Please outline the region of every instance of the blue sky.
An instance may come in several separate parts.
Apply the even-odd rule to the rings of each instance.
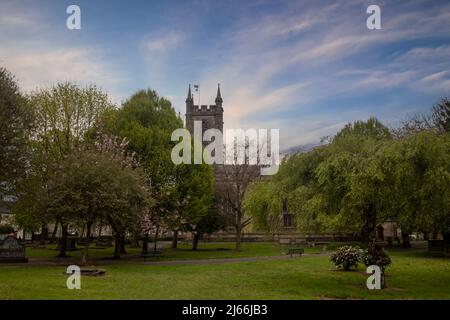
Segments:
[[[374,116],[391,125],[397,125],[409,115],[427,111],[439,98],[450,95],[450,3],[446,1],[354,1],[224,1],[101,1],[97,0],[81,1],[18,1],[0,0],[0,64],[14,73],[24,91],[50,85],[61,79],[84,84],[94,83],[110,94],[118,104],[138,89],[150,87],[171,100],[176,110],[184,114],[184,102],[188,84],[200,84],[201,104],[213,104],[218,81],[221,85],[224,102],[226,128],[280,128],[281,148],[320,141],[321,137],[335,133],[347,122]],[[75,3],[81,7],[82,29],[70,31],[66,27],[66,7]],[[369,30],[366,26],[366,9],[372,3],[381,7],[382,30]]]

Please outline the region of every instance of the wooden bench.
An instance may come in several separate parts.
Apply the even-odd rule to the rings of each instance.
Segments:
[[[289,248],[287,254],[291,256],[291,257],[295,254],[297,254],[301,256],[304,252],[304,249],[302,248]]]

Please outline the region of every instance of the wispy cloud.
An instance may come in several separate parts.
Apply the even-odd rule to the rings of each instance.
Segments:
[[[109,91],[112,97],[116,102],[120,102],[120,86],[126,79],[116,74],[102,61],[100,53],[94,49],[84,48],[61,48],[57,49],[36,50],[28,52],[5,51],[0,48],[0,58],[2,65],[14,73],[20,84],[22,89],[26,91],[34,90],[38,88],[52,85],[59,81],[69,81],[84,85],[89,84],[97,84]]]
[[[174,49],[180,45],[183,39],[183,35],[179,32],[171,31],[162,31],[146,36],[143,41],[142,45],[150,54],[157,53],[164,53],[170,50]]]
[[[348,1],[294,1],[210,2],[197,1],[182,3],[162,2],[156,5],[145,2],[111,5],[115,9],[102,16],[99,8],[80,0],[82,8],[90,8],[80,33],[68,33],[64,28],[63,13],[52,21],[24,5],[19,8],[15,2],[0,6],[0,30],[0,62],[17,75],[23,88],[28,89],[62,80],[97,83],[121,99],[138,89],[150,86],[163,95],[170,96],[178,110],[184,112],[185,91],[188,83],[200,83],[202,104],[214,103],[217,83],[221,83],[225,112],[225,127],[245,127],[280,128],[282,145],[316,142],[323,136],[337,131],[346,122],[375,115],[388,121],[412,111],[423,110],[436,99],[450,90],[450,3],[443,1],[432,2],[421,0],[396,2],[380,0],[383,30],[367,30],[366,25],[368,0]],[[51,28],[34,30],[36,18],[41,29],[47,20]],[[55,5],[50,12],[60,12]]]
[[[369,31],[365,25],[365,2],[339,2],[324,6],[304,2],[291,4],[281,11],[250,19],[246,17],[233,26],[225,39],[225,59],[205,73],[200,81],[209,93],[215,92],[211,75],[222,82],[225,99],[225,126],[243,126],[247,123],[255,124],[252,118],[259,119],[262,126],[263,113],[268,117],[280,117],[281,111],[291,110],[298,119],[292,123],[282,117],[277,123],[281,129],[290,128],[281,133],[282,139],[294,142],[296,134],[291,132],[298,132],[298,141],[305,142],[305,135],[317,141],[319,131],[336,130],[343,122],[339,120],[332,121],[323,129],[304,135],[302,113],[331,101],[342,99],[343,95],[348,99],[383,90],[391,90],[396,87],[404,89],[438,91],[447,90],[446,74],[439,74],[441,82],[437,82],[436,67],[448,66],[447,46],[419,48],[413,48],[399,55],[375,60],[373,52],[381,53],[389,46],[411,40],[424,39],[431,36],[450,37],[449,5],[437,7],[424,8],[405,5],[393,11],[388,5],[382,6],[383,18],[383,30]],[[434,74],[434,79],[423,80],[427,74]],[[322,115],[331,119],[330,115]]]

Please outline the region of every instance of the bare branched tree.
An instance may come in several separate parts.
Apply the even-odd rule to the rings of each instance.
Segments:
[[[228,160],[221,164],[215,166],[216,186],[216,193],[218,194],[219,204],[225,215],[229,217],[236,233],[236,243],[235,250],[240,252],[241,248],[242,230],[250,224],[252,219],[251,217],[246,217],[243,208],[243,202],[246,190],[251,183],[256,180],[261,178],[261,167],[250,160],[252,154],[257,157],[260,152],[260,146],[252,148],[247,140],[244,145],[245,153],[245,159],[240,158],[239,152],[234,152],[231,158],[228,154]],[[239,150],[237,141],[235,143],[235,151]],[[257,146],[257,144],[252,145]]]

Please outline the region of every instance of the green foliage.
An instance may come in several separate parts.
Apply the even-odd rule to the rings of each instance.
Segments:
[[[164,189],[173,182],[173,178],[175,174],[175,166],[171,160],[171,150],[175,143],[171,141],[171,134],[175,129],[183,127],[183,123],[177,116],[175,111],[168,100],[159,96],[154,90],[140,90],[131,96],[123,105],[119,110],[111,112],[108,118],[107,126],[107,130],[115,135],[129,140],[128,149],[135,152],[138,156],[141,164],[145,171],[146,175],[150,178],[152,186],[157,189]]]
[[[378,246],[374,246],[371,251],[368,249],[363,251],[362,255],[361,256],[361,260],[366,266],[375,265],[379,266],[383,271],[386,267],[390,265],[392,261],[391,260],[389,256],[382,247]]]
[[[176,142],[171,142],[171,134],[175,129],[182,128],[183,124],[168,100],[161,97],[153,90],[141,90],[132,95],[123,105],[121,109],[110,113],[106,126],[108,131],[129,140],[127,148],[131,151],[135,152],[145,173],[148,183],[151,188],[152,196],[156,202],[153,210],[150,214],[152,223],[164,226],[173,230],[185,229],[190,230],[207,214],[213,195],[213,177],[211,168],[206,165],[175,165],[171,159],[171,151]]]
[[[5,68],[0,68],[0,165],[0,199],[4,194],[13,195],[17,183],[22,178],[27,160],[29,156],[27,145],[28,143],[29,132],[33,124],[34,115],[25,98],[19,91],[19,89],[12,75]]]
[[[362,234],[369,243],[375,236],[375,227],[387,220],[395,220],[406,234],[413,231],[444,232],[450,228],[450,147],[450,134],[432,130],[426,130],[410,133],[398,139],[393,139],[388,129],[375,119],[370,119],[366,122],[359,121],[346,126],[333,138],[329,144],[315,149],[307,153],[294,155],[286,160],[281,166],[278,174],[251,188],[245,199],[247,213],[253,216],[256,222],[256,226],[265,230],[273,230],[281,214],[281,204],[284,199],[288,199],[289,211],[295,214],[298,229],[307,232],[348,232]]]
[[[204,164],[197,165],[183,164],[179,164],[176,168],[177,198],[182,200],[183,204],[179,209],[180,214],[185,223],[182,227],[184,227],[190,230],[194,229],[208,213],[212,201],[214,189],[212,168],[208,165]]]
[[[270,181],[266,182],[255,182],[249,186],[244,199],[243,206],[245,212],[253,218],[252,222],[255,228],[272,232],[279,230],[281,221],[280,220],[279,212],[281,212],[282,199],[279,190],[274,188],[276,185]]]
[[[408,231],[417,230],[431,232],[443,231],[450,216],[450,175],[450,134],[438,134],[432,131],[423,131],[399,141],[394,149],[397,162],[395,176],[395,192],[397,196],[394,209],[397,214],[397,220],[401,228]]]
[[[129,226],[136,222],[146,200],[146,192],[141,178],[138,171],[128,167],[123,167],[120,162],[113,161],[107,156],[94,150],[79,150],[76,154],[72,153],[61,162],[58,169],[58,174],[52,179],[51,190],[52,197],[49,206],[49,211],[55,216],[59,216],[59,220],[78,221],[84,224],[93,223],[100,218],[109,221],[113,229],[124,230]]]
[[[47,89],[42,89],[32,93],[29,98],[36,117],[36,126],[33,133],[34,147],[36,152],[42,152],[43,162],[49,159],[54,158],[59,159],[72,150],[72,148],[86,140],[88,134],[114,107],[106,94],[99,90],[96,86],[80,87],[72,83],[67,82],[65,83],[59,83]]]
[[[342,246],[330,255],[330,260],[335,264],[336,268],[341,268],[345,271],[349,271],[352,267],[356,268],[360,259],[362,254],[362,250],[358,247],[348,246]]]
[[[113,107],[107,95],[93,86],[83,88],[71,83],[60,83],[47,89],[42,89],[32,93],[29,97],[30,105],[33,110],[35,118],[35,125],[31,133],[31,140],[29,144],[32,155],[29,159],[25,177],[18,187],[19,201],[13,209],[17,221],[21,226],[34,231],[43,224],[53,222],[61,222],[57,219],[62,218],[63,212],[49,211],[54,197],[53,191],[58,190],[52,187],[61,170],[61,163],[68,155],[72,155],[84,144],[88,143],[88,134]]]

